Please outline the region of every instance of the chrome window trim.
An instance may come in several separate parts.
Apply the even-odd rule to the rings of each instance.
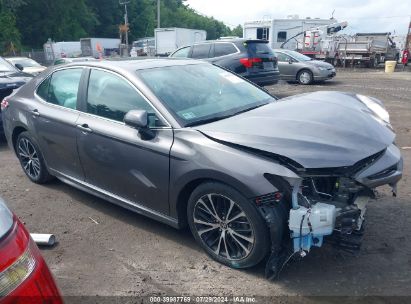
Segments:
[[[59,105],[54,104],[49,102],[45,100],[40,96],[37,93],[39,86],[56,72],[69,69],[82,69],[84,73],[84,69],[89,69],[91,74],[91,69],[96,69],[101,70],[105,72],[111,73],[122,78],[128,82],[135,91],[142,96],[145,101],[153,108],[156,113],[168,126],[160,127],[154,127],[149,129],[155,130],[160,129],[172,129],[171,125],[168,121],[158,110],[145,95],[141,93],[141,92],[133,83],[123,76],[118,73],[104,68],[89,66],[72,66],[68,67],[62,67],[52,71],[37,85],[34,91],[34,96],[42,103],[46,105],[79,113],[79,114],[83,114],[115,123],[126,126],[127,125],[123,122],[107,118],[94,114],[81,111],[76,109],[72,109]],[[88,86],[87,91],[88,93]]]

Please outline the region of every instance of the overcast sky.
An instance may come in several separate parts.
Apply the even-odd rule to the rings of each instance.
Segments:
[[[330,18],[334,9],[335,9],[334,17],[339,21],[348,21],[349,26],[344,32],[348,33],[365,32],[390,32],[400,34],[406,34],[411,14],[411,0],[304,0],[187,0],[187,3],[195,10],[203,15],[212,16],[232,27],[250,20],[259,20],[266,16],[273,18],[285,18],[289,15],[298,15],[302,18],[309,17]]]

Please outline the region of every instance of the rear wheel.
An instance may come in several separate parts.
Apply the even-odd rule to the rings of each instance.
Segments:
[[[313,75],[311,71],[307,70],[303,70],[299,72],[297,76],[297,79],[300,84],[305,85],[311,84],[313,81]]]
[[[230,187],[220,183],[210,182],[201,185],[195,189],[189,199],[187,212],[190,228],[196,240],[200,245],[211,257],[219,262],[234,268],[245,268],[254,266],[262,260],[267,254],[270,242],[268,235],[268,230],[263,219],[256,208],[243,196],[237,191]]]
[[[18,136],[15,149],[21,165],[23,170],[30,180],[35,183],[42,184],[47,182],[53,178],[49,173],[45,164],[43,156],[37,143],[33,137],[27,132],[23,132]]]

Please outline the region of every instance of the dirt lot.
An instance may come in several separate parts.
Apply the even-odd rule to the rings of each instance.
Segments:
[[[362,250],[356,257],[327,247],[312,251],[307,257],[288,266],[277,283],[264,280],[263,265],[246,271],[231,270],[211,260],[196,244],[188,231],[177,231],[167,226],[135,214],[77,190],[58,181],[46,186],[33,185],[24,175],[14,154],[2,143],[0,147],[0,194],[33,232],[55,233],[60,243],[55,248],[42,251],[64,295],[104,296],[109,295],[142,296],[157,294],[174,295],[245,295],[274,296],[289,295],[312,296],[365,296],[389,296],[396,295],[411,296],[411,165],[411,149],[401,149],[405,160],[405,172],[398,189],[398,198],[393,198],[387,189],[381,189],[381,199],[369,205],[367,229]],[[280,97],[318,90],[333,90],[350,91],[375,96],[384,101],[391,114],[392,122],[398,133],[397,144],[401,147],[411,147],[411,72],[399,72],[388,76],[381,71],[359,70],[355,71],[340,71],[335,79],[320,85],[305,86],[283,83],[270,87],[270,91]]]

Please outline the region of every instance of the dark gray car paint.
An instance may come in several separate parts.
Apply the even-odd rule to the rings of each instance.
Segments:
[[[351,166],[360,160],[383,150],[393,142],[395,135],[390,129],[383,125],[370,115],[368,108],[356,98],[347,94],[336,92],[315,92],[281,100],[240,115],[198,127],[197,129],[218,140],[285,156],[297,162],[305,168],[322,168]]]
[[[335,92],[313,93],[285,99],[219,122],[191,128],[182,128],[155,96],[137,77],[135,70],[175,65],[206,64],[190,60],[172,60],[168,59],[125,62],[99,62],[75,64],[55,68],[34,79],[22,88],[11,100],[11,105],[5,112],[4,125],[8,142],[12,147],[12,136],[17,127],[24,127],[39,141],[51,173],[67,183],[129,209],[164,222],[175,227],[182,226],[181,207],[187,202],[179,200],[181,193],[188,185],[206,180],[217,180],[232,186],[249,198],[273,192],[277,190],[263,175],[268,174],[280,176],[291,183],[300,179],[298,175],[275,159],[247,151],[236,146],[251,147],[256,150],[262,150],[285,156],[298,162],[303,166],[319,168],[350,165],[381,150],[387,149],[386,154],[357,177],[365,181],[367,176],[401,162],[401,157],[395,146],[391,146],[395,136],[391,130],[377,121],[368,110],[354,95]],[[69,110],[37,101],[33,93],[40,82],[52,71],[72,66],[106,69],[122,75],[130,80],[151,102],[170,125],[168,128],[155,130],[155,138],[142,140],[137,129],[80,112],[84,107],[84,91],[79,92],[79,110]],[[92,133],[80,129],[68,127],[59,133],[52,131],[46,136],[43,128],[36,127],[39,119],[70,120],[70,126],[87,124]],[[59,159],[60,164],[53,163],[58,155],[51,155],[57,146],[57,139],[68,148],[69,162]],[[85,175],[72,173],[73,164],[79,160],[85,170]],[[398,180],[398,173],[384,177],[384,183],[392,183]],[[37,108],[41,116],[33,115],[32,111]]]

